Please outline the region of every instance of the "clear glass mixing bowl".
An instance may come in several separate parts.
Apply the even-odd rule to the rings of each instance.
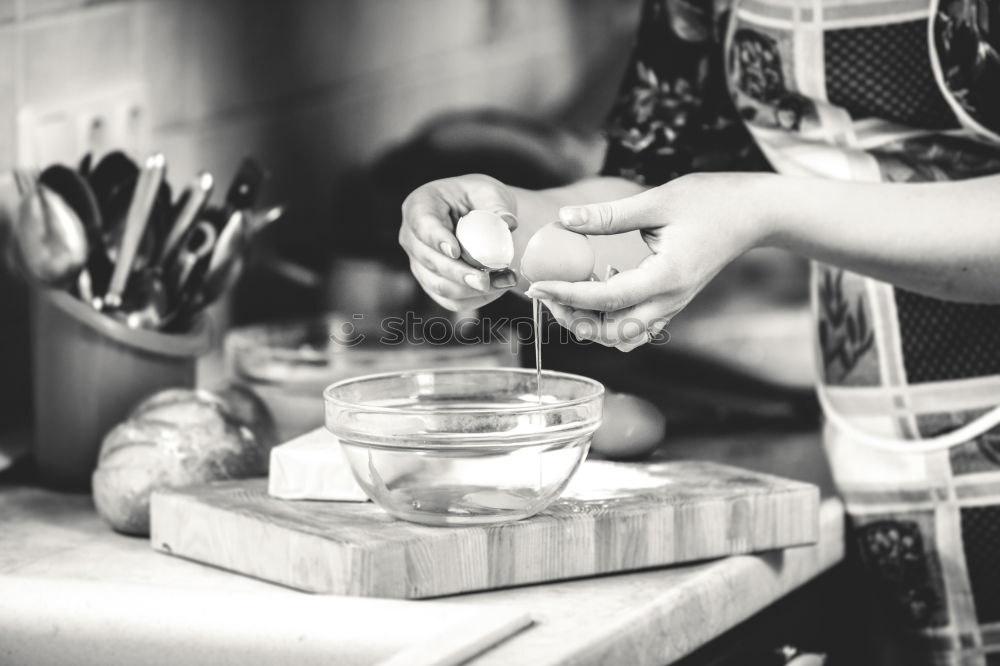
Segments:
[[[547,371],[542,374],[540,403],[535,370],[512,368],[454,368],[420,370],[364,376],[335,383],[324,390],[326,427],[340,439],[354,475],[368,496],[389,514],[413,522],[435,525],[461,525],[505,522],[522,519],[541,511],[559,496],[587,454],[593,433],[601,423],[604,388],[599,382],[576,375]]]

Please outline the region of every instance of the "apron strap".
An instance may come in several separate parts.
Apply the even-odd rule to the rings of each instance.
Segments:
[[[943,435],[915,440],[911,440],[875,435],[865,431],[850,422],[838,412],[831,402],[824,386],[818,385],[817,394],[825,416],[830,423],[850,438],[868,447],[896,453],[927,453],[945,450],[978,438],[993,428],[1000,424],[1000,406],[994,408],[965,425]]]

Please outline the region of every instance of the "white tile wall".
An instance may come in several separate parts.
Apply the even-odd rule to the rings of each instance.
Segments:
[[[19,26],[22,47],[20,81],[23,90],[22,105],[41,105],[87,95],[94,87],[133,80],[139,75],[139,47],[133,27],[134,9],[129,3],[115,3],[58,14],[48,14],[36,19],[28,19]]]
[[[0,28],[0,170],[7,169],[13,166],[13,160],[16,149],[15,132],[15,116],[17,107],[15,86],[14,65],[16,50],[16,35],[15,28],[10,24],[2,24]]]

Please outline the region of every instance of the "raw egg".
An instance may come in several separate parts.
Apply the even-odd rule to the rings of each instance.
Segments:
[[[483,210],[473,210],[458,220],[454,233],[460,244],[462,260],[477,268],[491,270],[503,269],[509,267],[514,258],[514,248],[512,234],[505,220],[499,215],[491,211]]]
[[[520,271],[530,282],[552,280],[573,282],[588,281],[594,272],[595,256],[587,236],[567,230],[559,222],[546,225],[538,230],[528,241],[521,260]]]
[[[605,397],[602,423],[592,439],[592,451],[612,459],[635,459],[652,452],[663,441],[666,431],[666,418],[656,405],[635,395],[609,392]]]

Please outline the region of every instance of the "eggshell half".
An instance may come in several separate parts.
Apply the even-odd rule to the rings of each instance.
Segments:
[[[475,267],[493,270],[509,268],[514,256],[514,248],[512,235],[505,220],[501,216],[486,210],[473,210],[458,220],[455,230],[462,252],[462,258]]]

